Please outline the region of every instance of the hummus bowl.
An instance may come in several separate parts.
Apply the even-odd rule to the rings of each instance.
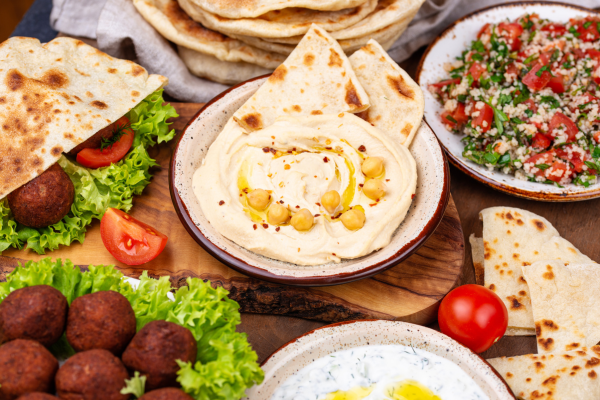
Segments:
[[[427,373],[437,373],[433,378],[444,380],[450,375],[455,382],[457,373],[467,377],[491,400],[515,400],[515,397],[505,382],[493,368],[477,354],[445,335],[428,328],[404,322],[375,320],[365,320],[336,323],[319,328],[295,339],[280,348],[263,362],[261,366],[266,376],[262,384],[251,388],[246,393],[246,400],[270,399],[284,385],[288,386],[288,379],[301,374],[303,369],[311,365],[316,365],[315,361],[324,357],[331,359],[336,352],[335,360],[342,365],[335,370],[335,383],[341,386],[349,386],[344,373],[345,367],[361,363],[356,361],[357,353],[363,355],[371,349],[380,350],[382,346],[388,346],[391,352],[395,346],[406,346],[409,356],[422,359],[426,367],[422,366],[421,359],[412,369],[426,373],[417,382],[426,385]],[[364,371],[371,374],[379,368],[380,358],[376,362],[366,363]],[[432,368],[433,364],[450,364],[451,370],[441,374]],[[344,360],[340,357],[345,350],[354,350],[352,361]],[[318,378],[323,375],[322,371],[313,370],[311,377]],[[305,381],[303,391],[316,386]],[[464,398],[460,392],[455,392],[453,398]],[[410,369],[401,375],[412,375]],[[449,384],[433,386],[437,387],[452,386]],[[443,359],[436,363],[434,358]],[[329,381],[328,387],[334,387]]]
[[[170,181],[171,196],[178,216],[188,232],[207,252],[228,266],[247,275],[272,282],[306,286],[316,286],[346,283],[371,276],[396,265],[407,258],[418,249],[435,230],[442,218],[449,199],[449,173],[446,159],[431,129],[423,122],[409,150],[416,161],[418,178],[416,192],[405,219],[395,231],[389,244],[381,249],[359,258],[345,259],[338,263],[332,262],[314,266],[304,266],[276,260],[252,252],[240,246],[221,235],[208,221],[192,187],[193,176],[202,163],[208,150],[232,115],[265,81],[267,77],[260,77],[248,81],[232,88],[212,100],[190,121],[179,139],[171,160]]]

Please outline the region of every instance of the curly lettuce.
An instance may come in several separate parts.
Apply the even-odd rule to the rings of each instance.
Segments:
[[[197,400],[232,400],[241,398],[248,387],[262,382],[264,375],[257,362],[257,355],[251,348],[244,333],[236,332],[236,327],[240,322],[239,304],[227,297],[228,291],[220,287],[213,288],[210,283],[196,278],[188,278],[186,286],[180,288],[173,293],[169,277],[162,277],[158,280],[152,279],[144,272],[137,287],[133,287],[120,272],[112,266],[89,266],[87,271],[83,272],[70,261],[52,260],[47,258],[37,262],[29,262],[24,266],[17,267],[0,286],[0,303],[12,291],[23,287],[43,284],[53,286],[66,296],[69,304],[79,296],[104,290],[113,290],[121,293],[129,300],[135,312],[138,330],[151,321],[164,320],[176,323],[190,330],[197,341],[198,351],[196,363],[179,362],[178,380],[185,391]],[[73,353],[64,337],[50,349],[59,356],[69,355]],[[143,391],[143,384],[134,380],[127,384],[126,390],[140,396]]]
[[[94,219],[100,220],[108,207],[116,208],[127,212],[131,208],[133,195],[140,195],[151,179],[150,168],[159,164],[149,156],[147,149],[155,144],[169,141],[174,137],[175,131],[169,127],[167,120],[178,116],[173,107],[163,102],[162,89],[151,94],[129,112],[127,116],[135,133],[135,139],[130,151],[119,163],[96,169],[85,168],[63,156],[58,162],[74,183],[75,199],[70,211],[60,222],[47,227],[38,229],[26,227],[16,223],[5,200],[0,203],[0,253],[10,247],[31,249],[40,254],[57,249],[61,245],[69,245],[76,241],[83,243],[87,229]]]

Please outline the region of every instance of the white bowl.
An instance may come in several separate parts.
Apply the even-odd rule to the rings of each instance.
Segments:
[[[261,366],[265,374],[265,379],[261,385],[250,388],[246,393],[248,400],[268,400],[279,386],[291,376],[317,359],[338,351],[369,345],[405,345],[425,350],[454,362],[467,373],[491,400],[515,400],[514,396],[505,382],[487,362],[467,348],[447,336],[428,328],[404,322],[382,321],[369,321],[346,322],[330,325],[314,330],[284,345],[263,362]]]
[[[228,90],[207,104],[190,122],[181,136],[172,156],[170,174],[171,196],[180,219],[190,234],[206,251],[225,264],[247,275],[274,282],[295,285],[317,286],[346,283],[374,275],[403,261],[418,249],[435,230],[442,218],[449,199],[449,175],[447,162],[435,136],[426,123],[422,124],[411,146],[410,150],[416,161],[418,177],[415,197],[405,219],[393,235],[391,243],[380,250],[360,258],[314,266],[301,266],[268,258],[247,250],[219,234],[204,216],[198,200],[192,189],[192,176],[201,164],[209,148],[233,113],[265,83],[266,77],[260,77],[248,81]]]
[[[464,146],[459,140],[464,136],[448,131],[439,118],[444,108],[427,88],[429,84],[437,82],[449,76],[443,67],[445,63],[454,61],[471,42],[476,39],[478,32],[485,23],[497,23],[507,19],[513,20],[527,13],[537,13],[541,18],[545,18],[558,22],[566,22],[568,19],[600,14],[595,11],[572,5],[556,3],[518,2],[494,6],[477,11],[458,20],[443,32],[428,48],[422,58],[417,73],[417,81],[423,89],[425,97],[425,119],[433,130],[454,165],[472,177],[494,188],[515,196],[544,201],[577,201],[600,197],[600,183],[586,187],[570,184],[562,188],[550,185],[520,180],[496,170],[490,171],[485,167],[465,159],[462,156]]]

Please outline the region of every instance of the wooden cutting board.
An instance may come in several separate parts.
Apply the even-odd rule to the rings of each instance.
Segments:
[[[94,223],[88,230],[84,244],[72,244],[41,257],[32,251],[16,250],[7,250],[0,257],[0,280],[19,263],[28,260],[38,260],[46,257],[70,259],[77,265],[115,264],[127,275],[137,277],[146,269],[152,276],[170,275],[174,286],[181,286],[187,277],[198,277],[224,287],[230,291],[230,297],[239,302],[242,312],[275,314],[300,317],[328,322],[368,318],[401,320],[421,324],[428,324],[435,319],[439,302],[458,282],[462,272],[465,245],[460,220],[453,200],[451,198],[443,219],[435,233],[419,250],[404,262],[371,278],[343,285],[314,288],[300,288],[269,283],[247,277],[229,268],[209,255],[190,237],[177,217],[169,193],[168,171],[172,148],[175,144],[175,140],[152,149],[150,153],[160,164],[160,169],[155,170],[153,180],[141,196],[135,198],[131,216],[147,223],[168,236],[169,240],[165,250],[154,260],[140,267],[132,267],[119,263],[108,252],[101,241],[99,223]],[[184,103],[172,103],[180,115],[172,125],[179,134],[200,108],[202,104]]]

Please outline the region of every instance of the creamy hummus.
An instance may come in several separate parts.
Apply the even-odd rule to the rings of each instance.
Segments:
[[[202,164],[193,177],[193,189],[208,220],[221,234],[246,249],[268,257],[301,265],[316,265],[343,259],[364,256],[387,245],[396,229],[405,217],[416,188],[416,164],[408,149],[388,140],[385,133],[352,114],[343,113],[338,115],[328,115],[278,118],[274,124],[262,130],[247,134],[231,119],[210,148]],[[366,158],[377,158],[383,160],[383,173],[377,178],[385,183],[385,195],[376,201],[367,197],[361,189],[368,179],[361,170],[361,165]],[[291,217],[304,208],[314,215],[314,225],[307,231],[297,230],[289,221],[280,225],[271,224],[267,217],[269,210],[276,203],[286,207]],[[256,189],[266,190],[271,195],[269,208],[259,211],[248,204],[248,194]],[[360,210],[365,216],[364,226],[356,230],[347,229],[340,217],[349,210]],[[321,203],[322,195],[333,190],[339,192],[340,204],[333,213],[328,212]]]

